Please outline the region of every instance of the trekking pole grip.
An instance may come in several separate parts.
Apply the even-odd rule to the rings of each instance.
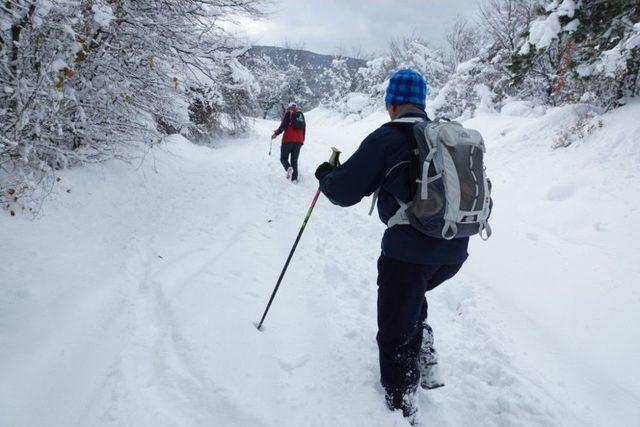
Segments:
[[[332,152],[329,162],[332,166],[337,166],[339,160],[339,156],[341,153],[337,148],[333,147],[332,148]]]

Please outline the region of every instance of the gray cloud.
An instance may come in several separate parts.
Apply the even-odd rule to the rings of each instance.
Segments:
[[[354,47],[358,47],[367,52],[380,51],[386,48],[390,39],[416,34],[431,42],[435,46],[442,46],[444,34],[453,20],[458,15],[473,17],[476,9],[476,0],[376,0],[367,2],[347,0],[301,0],[295,1],[271,0],[269,15],[260,23],[241,21],[239,31],[255,44],[274,45],[282,45],[287,42],[294,46],[304,44],[306,49],[322,53],[335,53],[341,46],[346,54]]]

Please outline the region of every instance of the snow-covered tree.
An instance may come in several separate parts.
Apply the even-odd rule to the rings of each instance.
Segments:
[[[410,68],[420,72],[428,82],[430,94],[435,96],[441,87],[445,84],[449,77],[452,70],[448,66],[444,55],[440,50],[432,48],[426,41],[418,37],[411,37],[400,40],[396,40],[391,43],[390,48],[390,54],[393,59],[395,69]]]
[[[362,114],[384,105],[384,96],[390,75],[395,71],[405,68],[411,68],[419,72],[424,76],[428,83],[430,96],[435,96],[448,79],[451,72],[443,53],[436,49],[431,48],[428,43],[418,37],[410,37],[403,39],[395,40],[390,43],[389,49],[386,55],[367,61],[366,66],[359,69],[351,86],[352,93],[344,97],[338,104],[341,111],[348,114]]]
[[[254,114],[263,118],[263,119],[276,117],[278,108],[282,102],[282,94],[285,83],[286,76],[277,69],[270,57],[266,55],[253,55],[245,54],[240,57],[240,61],[253,75],[259,87],[256,96],[257,107],[259,111]]]
[[[324,71],[322,75],[323,87],[322,101],[324,105],[332,106],[341,101],[353,88],[354,84],[354,80],[347,64],[347,59],[343,57],[336,57],[332,62],[330,67]]]
[[[395,60],[390,56],[383,56],[367,61],[366,66],[359,69],[356,78],[355,88],[357,92],[365,93],[374,99],[378,99],[382,97],[386,88],[386,82],[396,66]]]
[[[446,117],[451,119],[470,118],[480,105],[488,106],[490,104],[498,105],[507,95],[504,91],[510,81],[509,76],[502,71],[500,67],[487,61],[486,58],[479,57],[460,64],[449,80],[443,87],[433,101],[428,104],[428,108],[438,117]]]
[[[454,21],[450,29],[445,36],[448,49],[448,60],[452,69],[455,69],[459,64],[470,60],[479,55],[482,45],[483,38],[480,30],[466,19],[458,16]]]
[[[281,104],[285,105],[291,102],[295,102],[301,109],[306,110],[310,104],[313,93],[310,89],[304,73],[301,68],[291,62],[284,72],[284,80],[280,96]]]
[[[234,95],[232,59],[238,43],[225,34],[215,22],[231,14],[257,13],[254,0],[230,2],[222,0],[90,0],[79,2],[56,0],[9,0],[0,2],[0,147],[1,189],[12,188],[14,194],[38,181],[50,171],[76,162],[97,161],[117,155],[120,146],[132,142],[157,140],[163,131],[181,131],[189,127],[188,99],[192,87],[212,87],[230,112],[248,102]],[[221,127],[222,122],[211,125]]]
[[[248,52],[240,57],[240,62],[253,74],[259,88],[256,92],[257,101],[257,108],[252,115],[267,118],[276,118],[283,112],[286,105],[291,102],[295,102],[303,109],[308,109],[311,105],[314,94],[311,90],[301,63],[300,52],[282,49],[280,57],[275,61],[266,54],[257,54]]]
[[[483,26],[492,36],[492,45],[481,52],[478,58],[459,67],[434,103],[439,113],[455,116],[474,111],[483,94],[487,99],[487,88],[496,107],[508,98],[517,98],[541,104],[559,105],[568,103],[583,102],[607,108],[614,108],[625,103],[627,99],[640,94],[640,3],[630,0],[608,1],[552,0],[545,1],[527,0],[489,0],[481,10],[480,18]]]
[[[220,78],[215,82],[192,79],[188,80],[189,123],[188,132],[191,137],[201,142],[210,142],[212,137],[222,133],[235,134],[246,129],[248,120],[253,114],[258,101],[257,97],[260,87],[252,73],[237,60],[238,52],[229,52],[227,60],[210,66]]]
[[[496,49],[503,50],[512,53],[519,48],[523,32],[526,30],[539,12],[543,0],[484,0],[479,5],[479,22],[481,31],[490,38]]]
[[[585,101],[609,108],[619,105],[628,97],[638,95],[639,91],[638,82],[640,67],[640,3],[633,1],[622,0],[614,2],[583,2],[575,0],[551,1],[541,15],[531,25],[528,38],[514,57],[510,69],[522,84],[534,78],[544,83],[549,102],[556,104],[570,102]]]

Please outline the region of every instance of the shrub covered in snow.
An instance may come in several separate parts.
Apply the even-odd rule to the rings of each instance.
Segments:
[[[589,2],[573,0],[485,0],[480,16],[481,28],[491,36],[491,43],[476,59],[460,65],[432,105],[439,114],[451,116],[471,115],[482,99],[476,89],[484,85],[491,90],[495,106],[500,108],[506,99],[515,98],[545,105],[559,105],[579,102],[592,104],[609,109],[624,104],[628,98],[640,95],[640,5],[637,1],[623,0],[612,2]]]
[[[634,23],[640,22],[640,5],[637,1],[595,2],[584,2],[573,0],[551,1],[530,27],[528,36],[517,54],[513,56],[510,68],[517,83],[524,86],[543,85],[545,89],[546,101],[555,105],[574,102],[585,101],[607,108],[611,108],[623,104],[627,98],[640,94],[640,87],[638,83],[640,68],[640,38]]]
[[[483,106],[488,107],[488,97],[492,103],[500,100],[500,96],[496,96],[508,79],[500,69],[477,57],[467,62],[460,64],[454,73],[429,106],[437,116],[452,118],[470,118],[484,98]]]
[[[584,111],[579,115],[574,124],[567,128],[560,130],[553,141],[552,149],[565,148],[585,138],[604,126],[601,116],[594,111]]]

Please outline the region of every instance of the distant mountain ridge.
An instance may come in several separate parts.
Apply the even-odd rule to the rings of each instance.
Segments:
[[[269,56],[275,65],[284,65],[289,62],[292,55],[297,55],[297,65],[301,65],[307,70],[319,71],[330,67],[333,60],[339,58],[346,58],[348,67],[356,71],[367,64],[365,60],[343,56],[320,54],[305,50],[287,48],[272,46],[266,46],[256,45],[249,49],[249,54],[261,54]]]

